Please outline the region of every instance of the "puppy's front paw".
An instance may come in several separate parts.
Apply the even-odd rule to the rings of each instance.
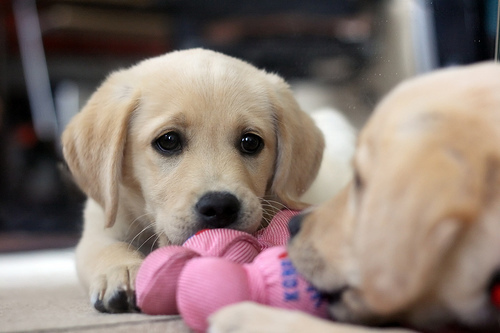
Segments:
[[[136,305],[135,292],[135,278],[140,265],[122,265],[113,267],[109,269],[104,273],[96,276],[91,283],[90,288],[90,294],[91,302],[96,309],[101,312],[115,313],[130,312],[140,312]]]

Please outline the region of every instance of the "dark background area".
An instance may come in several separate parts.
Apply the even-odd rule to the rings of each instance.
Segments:
[[[73,184],[62,162],[58,137],[68,119],[109,72],[117,68],[133,64],[142,59],[177,49],[204,47],[220,51],[246,60],[261,68],[278,73],[287,79],[322,80],[333,86],[345,84],[360,75],[373,60],[376,53],[377,15],[384,0],[259,0],[247,1],[213,0],[130,1],[96,0],[80,0],[0,1],[0,252],[75,245],[81,226],[81,213],[84,197]],[[433,13],[434,30],[439,67],[470,63],[493,58],[497,1],[483,0],[440,0],[427,2]],[[34,120],[36,106],[46,110],[30,94],[31,89],[43,91],[44,81],[28,83],[37,79],[25,74],[30,63],[46,69],[46,90],[53,99],[47,112],[57,119],[51,130],[45,131]],[[23,49],[22,40],[34,46],[32,26],[39,29],[43,60],[33,48]],[[333,65],[325,74],[317,70],[317,61],[327,59]],[[27,19],[22,23],[20,13]]]

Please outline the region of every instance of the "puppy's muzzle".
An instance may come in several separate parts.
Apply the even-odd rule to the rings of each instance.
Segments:
[[[195,207],[196,212],[201,223],[206,226],[212,228],[223,228],[228,226],[235,222],[238,218],[240,207],[240,202],[233,194],[226,192],[208,192],[200,198]]]

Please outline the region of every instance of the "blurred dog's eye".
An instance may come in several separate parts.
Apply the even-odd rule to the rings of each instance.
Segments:
[[[261,151],[264,145],[262,138],[261,138],[257,135],[250,133],[246,133],[248,134],[243,135],[241,139],[240,146],[240,151],[245,154],[252,155],[256,154]]]
[[[182,141],[180,135],[176,132],[171,131],[158,137],[153,143],[154,147],[161,153],[166,154],[173,154],[181,151],[182,147]]]
[[[355,169],[354,178],[354,185],[356,189],[357,190],[359,191],[363,189],[364,184],[362,179],[361,178],[360,174]]]

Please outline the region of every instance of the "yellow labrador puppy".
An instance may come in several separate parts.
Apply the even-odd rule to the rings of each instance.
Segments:
[[[245,62],[209,50],[196,49],[171,53],[144,61],[135,66],[111,74],[92,96],[86,105],[67,127],[62,137],[64,156],[77,183],[89,197],[84,213],[83,235],[76,251],[77,268],[81,281],[88,288],[93,305],[102,312],[135,311],[134,282],[135,274],[145,255],[157,246],[182,243],[193,234],[204,228],[229,228],[252,232],[264,225],[271,215],[284,206],[298,210],[305,207],[298,199],[315,178],[323,152],[323,137],[309,116],[300,109],[283,79],[256,68]]]
[[[403,83],[382,101],[360,135],[354,159],[355,179],[332,201],[290,222],[293,237],[289,246],[289,253],[298,270],[318,288],[328,295],[331,315],[339,322],[375,326],[390,323],[425,331],[452,327],[458,330],[500,332],[500,64],[487,63],[461,68],[447,69]],[[255,326],[264,327],[270,332],[365,332],[366,327],[323,321],[304,315],[266,308],[247,303],[224,309],[212,317],[212,332],[255,332]]]

